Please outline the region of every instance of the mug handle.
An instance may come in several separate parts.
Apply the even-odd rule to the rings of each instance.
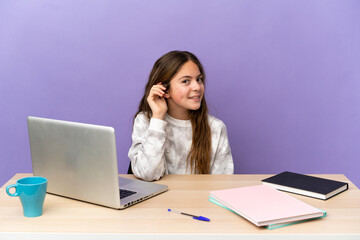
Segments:
[[[7,194],[12,197],[16,197],[19,196],[19,192],[18,194],[17,189],[18,184],[13,184],[8,186],[7,185],[6,190]],[[9,190],[11,189],[9,188],[15,188],[15,193],[13,194],[11,194]]]

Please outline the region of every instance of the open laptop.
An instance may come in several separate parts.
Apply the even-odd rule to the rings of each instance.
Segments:
[[[28,126],[33,172],[35,176],[41,176],[48,179],[48,192],[54,194],[101,205],[117,209],[123,209],[161,193],[169,189],[166,185],[119,177],[118,172],[115,137],[115,130],[111,127],[57,120],[28,116]]]

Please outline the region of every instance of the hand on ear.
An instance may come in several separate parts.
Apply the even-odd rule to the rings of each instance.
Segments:
[[[157,84],[152,86],[148,96],[147,99],[148,104],[151,109],[153,116],[152,115],[153,118],[164,119],[167,111],[168,110],[167,105],[165,94],[166,94],[166,88],[159,83]]]

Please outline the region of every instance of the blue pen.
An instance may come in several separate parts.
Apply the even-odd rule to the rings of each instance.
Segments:
[[[167,210],[170,212],[171,212],[184,215],[192,217],[194,219],[204,221],[210,221],[210,219],[202,216],[197,216],[190,214],[174,210],[170,209]]]

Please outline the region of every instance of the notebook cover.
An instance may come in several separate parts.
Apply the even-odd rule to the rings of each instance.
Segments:
[[[245,187],[214,191],[210,192],[210,197],[212,197],[223,205],[252,222],[258,226],[265,226],[267,222],[271,221],[271,224],[283,223],[291,221],[297,221],[311,218],[323,216],[323,212],[322,211],[303,202],[293,197],[266,185],[257,185],[255,186]]]
[[[265,226],[264,227],[270,230],[279,228],[292,225],[295,224],[301,223],[307,221],[313,220],[327,216],[327,212],[322,210],[321,211],[323,212],[323,216],[314,218],[312,218],[304,220],[296,221],[285,223],[274,224]],[[227,207],[223,205],[219,202],[213,198],[211,197],[209,197],[209,201],[232,212],[239,215],[240,216],[239,214]]]
[[[342,182],[316,177],[286,171],[261,181],[265,182],[285,186],[303,190],[307,191],[321,194],[325,195],[334,191],[339,188],[343,187],[346,184],[348,189],[348,183]]]

